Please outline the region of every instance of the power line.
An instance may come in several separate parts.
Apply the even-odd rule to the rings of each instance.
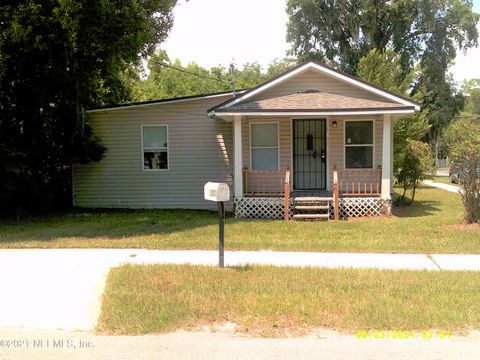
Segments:
[[[226,84],[230,84],[230,82],[225,80],[220,79],[207,76],[203,75],[193,72],[180,68],[170,65],[152,60],[148,60],[156,64],[160,65],[160,66],[172,69],[201,78],[209,80],[215,81]]]

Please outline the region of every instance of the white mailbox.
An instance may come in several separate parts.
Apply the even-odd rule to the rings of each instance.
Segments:
[[[230,192],[229,187],[228,185],[224,183],[219,183],[209,182],[205,184],[204,189],[204,197],[206,200],[218,202],[229,201],[230,199]]]

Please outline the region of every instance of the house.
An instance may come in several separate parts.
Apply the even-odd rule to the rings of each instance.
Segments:
[[[73,169],[73,201],[75,206],[95,208],[170,208],[213,209],[214,204],[203,199],[203,186],[207,181],[225,182],[232,187],[232,200],[229,206],[234,208],[236,217],[309,219],[374,215],[389,211],[392,191],[393,125],[396,120],[420,109],[418,103],[316,62],[307,62],[248,91],[236,93],[221,93],[123,105],[87,110],[90,125],[107,150],[104,160],[90,164],[74,164]]]

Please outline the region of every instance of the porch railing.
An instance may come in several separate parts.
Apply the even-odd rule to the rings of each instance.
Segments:
[[[381,188],[382,170],[380,167],[375,169],[333,169],[337,173],[338,181],[338,191],[340,195],[347,196],[381,196]]]
[[[290,171],[288,169],[268,170],[257,170],[243,169],[244,191],[244,196],[283,196],[285,192],[286,186],[284,185],[289,184]],[[286,176],[288,173],[288,182]]]

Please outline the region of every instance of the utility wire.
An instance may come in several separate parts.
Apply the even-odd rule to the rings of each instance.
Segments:
[[[180,68],[160,62],[159,62],[152,60],[148,60],[163,67],[170,68],[178,71],[205,79],[215,81],[226,84],[232,84],[228,81],[203,75],[193,72]]]

